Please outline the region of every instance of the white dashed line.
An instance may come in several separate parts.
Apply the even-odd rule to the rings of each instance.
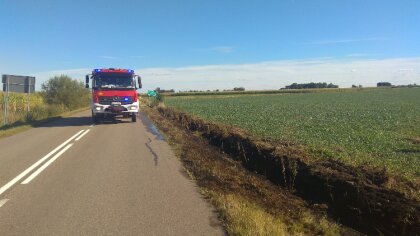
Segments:
[[[78,141],[91,130],[89,129],[87,130],[78,137],[74,140],[77,141]]]
[[[10,200],[8,199],[3,199],[1,200],[0,201],[0,206],[1,208],[4,204],[8,203],[6,202]]]
[[[46,160],[52,155],[68,143],[70,142],[81,133],[85,130],[81,130],[56,148],[39,160],[20,174],[10,181],[7,184],[0,188],[0,195],[2,194],[19,181],[30,172],[41,164]]]
[[[20,184],[27,184],[37,176],[52,163],[57,159],[74,144],[68,144],[66,147],[59,152],[42,166],[38,169],[31,175]]]

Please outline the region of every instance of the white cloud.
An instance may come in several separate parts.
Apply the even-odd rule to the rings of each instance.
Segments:
[[[324,82],[337,84],[341,87],[349,87],[353,84],[366,86],[376,86],[377,82],[386,81],[396,85],[414,83],[420,84],[420,58],[373,59],[342,59],[324,58],[297,60],[268,61],[259,63],[241,64],[211,65],[165,68],[141,68],[134,70],[143,77],[144,90],[151,89],[158,87],[166,89],[185,90],[193,89],[198,90],[230,89],[234,87],[242,86],[248,89],[278,89],[295,82],[299,83],[314,82]],[[83,81],[85,75],[90,73],[92,69],[83,69],[63,70],[36,73],[32,74],[37,77],[38,86],[44,81],[55,75],[65,74]]]
[[[300,83],[313,82],[324,82],[337,84],[341,87],[349,87],[353,84],[368,86],[376,86],[376,82],[386,81],[396,84],[420,83],[420,58],[402,58],[400,59],[380,59],[376,60],[362,59],[355,60],[319,59],[275,61],[247,64],[217,65],[187,67],[175,68],[145,68],[136,70],[143,78],[143,85],[148,89],[159,87],[167,89],[183,90],[190,89],[196,90],[219,89],[224,89],[242,86],[248,89],[278,89],[294,82]],[[414,70],[405,70],[401,71],[402,68],[419,68]]]

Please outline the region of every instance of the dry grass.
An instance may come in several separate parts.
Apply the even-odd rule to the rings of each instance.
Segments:
[[[258,235],[288,235],[288,231],[284,221],[280,217],[267,213],[264,209],[240,196],[233,194],[226,194],[228,195],[213,196],[214,201],[218,203],[218,208],[222,211],[227,222],[231,222],[227,226],[227,230],[230,235],[247,235],[251,236]]]
[[[319,234],[331,236],[336,235],[340,235],[340,227],[335,223],[330,222],[327,218],[323,217],[319,219],[311,213],[304,211],[301,215],[300,220],[290,222],[279,215],[269,213],[262,207],[255,203],[250,201],[245,197],[235,194],[224,194],[220,195],[214,194],[211,197],[214,203],[217,207],[228,224],[225,225],[229,235],[260,236],[269,236],[276,235],[280,236],[287,235],[308,235],[312,234],[304,227],[311,225],[318,225]]]

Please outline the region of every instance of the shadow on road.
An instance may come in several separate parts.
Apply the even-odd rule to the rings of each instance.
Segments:
[[[42,123],[43,124],[34,125],[34,127],[58,127],[79,126],[83,126],[90,125],[94,124],[92,119],[89,115],[88,117],[66,117],[62,118],[58,117],[53,120],[53,121]],[[131,118],[130,120],[126,119],[113,119],[109,118],[111,119],[102,119],[97,123],[94,125],[107,125],[121,123],[131,123]]]
[[[33,125],[36,127],[59,127],[78,126],[83,126],[90,125],[93,123],[91,117],[65,117],[63,118],[59,117],[55,117],[53,121],[47,122],[41,123],[43,124]]]
[[[4,131],[15,128],[21,126],[28,125],[35,128],[43,127],[47,127],[51,128],[56,127],[82,126],[90,125],[94,124],[91,116],[71,117],[67,117],[55,116],[57,117],[52,117],[41,120],[29,122],[24,122],[20,121],[4,126],[0,126],[0,131]],[[94,125],[105,125],[123,123],[131,123],[131,118],[127,119],[123,119],[119,118],[113,119],[102,119]]]
[[[0,131],[6,131],[10,129],[16,128],[27,125],[35,128],[44,127],[58,127],[77,126],[81,126],[90,125],[93,123],[91,117],[65,117],[58,116],[54,117],[50,117],[45,119],[34,121],[25,122],[21,121],[15,122],[11,124],[5,125],[0,127]]]

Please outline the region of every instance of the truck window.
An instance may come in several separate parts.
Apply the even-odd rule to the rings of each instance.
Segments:
[[[100,75],[102,76],[98,76],[94,77],[94,87],[99,88],[97,89],[102,89],[123,88],[130,88],[128,89],[134,88],[133,79],[131,76],[124,76],[118,75],[114,76],[110,75]]]

